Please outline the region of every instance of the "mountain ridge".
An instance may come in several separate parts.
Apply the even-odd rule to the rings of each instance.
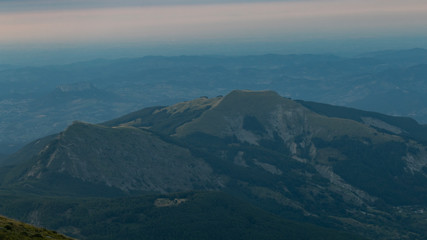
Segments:
[[[234,89],[249,89],[253,90],[274,89],[282,96],[356,108],[413,118],[425,124],[427,120],[425,73],[425,49],[410,50],[389,52],[386,57],[377,56],[365,57],[344,57],[311,54],[234,56],[196,56],[152,57],[89,61],[66,65],[11,68],[0,71],[0,112],[4,117],[0,119],[0,152],[6,154],[13,153],[24,145],[38,138],[61,131],[75,119],[96,123],[104,122],[145,107],[156,105],[169,105],[203,96],[213,97],[226,94]],[[87,82],[96,88],[86,92],[60,92],[57,88],[67,88]]]
[[[213,98],[203,97],[169,106],[146,108],[100,124],[75,122],[63,132],[32,144],[8,159],[8,163],[16,165],[8,168],[8,174],[2,182],[2,189],[6,191],[25,192],[43,196],[84,197],[90,196],[123,197],[157,192],[171,194],[182,191],[224,191],[283,217],[336,229],[346,229],[353,233],[361,232],[365,237],[387,239],[422,239],[424,223],[403,215],[417,206],[424,208],[427,194],[427,147],[420,137],[412,135],[424,127],[414,121],[358,110],[295,100],[283,97],[272,91],[258,91],[236,90],[226,95]],[[409,222],[407,226],[401,223],[399,217]]]

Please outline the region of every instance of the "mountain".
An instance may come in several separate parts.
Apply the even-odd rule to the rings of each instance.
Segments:
[[[177,192],[206,191],[221,191],[273,214],[281,218],[362,235],[371,239],[424,239],[426,226],[425,213],[427,198],[427,160],[426,127],[409,118],[389,116],[377,113],[305,101],[295,101],[271,91],[248,91],[236,90],[226,95],[212,98],[203,97],[165,107],[149,107],[101,124],[75,122],[62,132],[33,142],[5,160],[5,165],[0,170],[3,174],[1,189],[6,196],[29,195],[44,198],[52,195],[63,199],[93,197],[129,197],[156,193],[173,194]],[[42,210],[34,206],[29,212]],[[61,224],[52,223],[56,230]]]
[[[0,239],[14,240],[45,239],[59,240],[62,239],[72,239],[62,235],[57,233],[57,232],[35,227],[30,225],[0,216]]]
[[[91,191],[96,194],[109,188],[114,191],[176,192],[219,185],[218,181],[212,173],[211,167],[204,162],[192,156],[189,150],[173,144],[167,143],[151,133],[144,130],[132,128],[110,128],[78,122],[76,122],[42,148],[30,162],[25,162],[10,173],[19,173],[18,178],[9,178],[8,182],[24,181],[27,188],[34,179],[38,189],[46,187],[50,192],[54,188],[58,190],[70,188],[70,180],[77,186],[71,191]],[[56,180],[64,178],[68,180],[63,182]]]
[[[97,123],[103,122],[142,108],[157,105],[169,105],[203,96],[213,97],[226,94],[234,89],[247,89],[256,90],[273,89],[282,96],[362,109],[390,115],[411,117],[422,123],[427,123],[426,87],[426,49],[410,49],[406,50],[370,53],[352,57],[342,57],[331,55],[279,55],[271,54],[255,56],[204,56],[148,57],[110,60],[96,60],[64,65],[36,67],[16,67],[0,70],[0,134],[0,153],[11,154],[26,144],[38,138],[61,131],[75,120]]]
[[[421,63],[423,64],[427,64],[427,50],[420,48],[412,48],[414,49],[398,50],[391,50],[379,51],[361,54],[359,57],[367,57],[371,58],[380,59],[389,63],[397,64],[402,65],[417,65]]]

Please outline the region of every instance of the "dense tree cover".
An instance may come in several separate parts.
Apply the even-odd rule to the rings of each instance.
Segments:
[[[109,199],[83,199],[30,197],[25,199],[21,198],[16,199],[10,198],[6,208],[4,204],[0,206],[1,211],[29,221],[36,213],[45,220],[42,225],[52,227],[76,237],[93,240],[110,239],[219,239],[284,239],[305,239],[310,240],[333,239],[364,239],[357,236],[308,224],[285,220],[281,218],[221,192],[191,192],[167,195],[152,195],[136,197]],[[172,200],[178,198],[188,200],[180,204],[164,207],[157,207],[153,204],[157,198],[166,198]],[[79,229],[73,233],[72,229]]]

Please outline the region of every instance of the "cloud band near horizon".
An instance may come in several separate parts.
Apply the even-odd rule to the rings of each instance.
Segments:
[[[267,2],[219,4],[205,4],[115,7],[95,7],[85,8],[36,10],[32,11],[20,11],[0,12],[0,45],[29,44],[55,44],[64,43],[69,44],[135,42],[160,42],[211,41],[259,41],[271,39],[290,40],[345,37],[345,38],[368,37],[391,34],[397,35],[412,34],[427,32],[427,4],[419,0],[400,1],[396,0],[346,0],[342,1],[328,0]]]

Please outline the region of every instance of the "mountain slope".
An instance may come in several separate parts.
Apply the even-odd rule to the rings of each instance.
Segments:
[[[89,183],[102,185],[126,192],[132,191],[159,192],[172,192],[197,189],[214,188],[219,185],[211,173],[212,169],[201,160],[193,157],[187,149],[166,142],[144,130],[128,127],[109,128],[97,125],[93,125],[80,122],[75,122],[50,142],[28,162],[13,170],[9,175],[8,183],[25,182],[28,189],[28,181],[35,181],[36,186],[38,181],[47,182],[61,176],[74,178],[82,183]],[[67,187],[59,185],[55,188],[62,188],[66,191]]]
[[[72,239],[62,235],[57,233],[57,232],[39,228],[10,219],[0,216],[0,239],[11,240],[18,240],[41,239],[47,239],[58,240],[62,239],[66,240],[67,239]]]
[[[369,112],[351,108],[341,107],[325,104],[306,101],[297,101],[304,106],[317,113],[323,115],[330,117],[342,118],[349,119],[366,124],[377,129],[378,130],[404,137],[412,138],[415,140],[427,143],[427,125],[421,125],[411,118],[405,117],[394,117],[374,112]]]
[[[312,240],[329,239],[365,239],[355,235],[298,222],[283,219],[227,194],[219,192],[190,192],[165,195],[149,195],[123,198],[103,199],[98,198],[94,199],[79,198],[65,200],[61,198],[43,198],[27,197],[30,199],[15,198],[9,199],[10,203],[8,209],[0,208],[10,214],[17,209],[23,219],[30,222],[37,221],[42,224],[50,226],[79,239],[112,239],[250,239],[308,239]]]

